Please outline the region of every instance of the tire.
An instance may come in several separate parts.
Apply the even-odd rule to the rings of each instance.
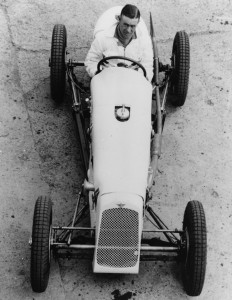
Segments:
[[[67,35],[65,26],[61,24],[56,24],[53,29],[52,38],[51,48],[50,71],[50,81],[51,95],[53,99],[56,103],[60,103],[63,101],[65,92],[66,74],[65,58],[67,42]]]
[[[182,258],[183,266],[183,279],[184,287],[186,291],[189,296],[198,296],[201,292],[204,284],[206,267],[207,253],[207,242],[206,223],[204,210],[202,204],[198,201],[189,201],[186,207],[184,215],[183,228],[184,233],[183,240],[185,245]]]
[[[37,200],[35,205],[33,221],[32,234],[31,257],[31,284],[33,291],[39,293],[44,292],[47,287],[49,278],[50,266],[50,239],[52,219],[52,206],[50,198],[40,196]]]
[[[172,55],[171,61],[172,61],[173,72],[170,80],[169,97],[171,103],[175,106],[183,106],[185,102],[187,96],[189,80],[190,58],[190,50],[189,37],[185,31],[180,31],[176,33],[173,44]]]

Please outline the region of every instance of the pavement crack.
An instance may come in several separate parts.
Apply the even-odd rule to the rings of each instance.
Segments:
[[[14,47],[13,37],[10,25],[10,18],[8,13],[7,6],[3,4],[0,4],[0,8],[1,7],[6,19],[7,23],[7,27],[9,35],[9,40],[12,46]]]
[[[207,31],[191,32],[187,34],[191,37],[199,36],[203,36],[215,34],[223,34],[228,32],[224,30],[207,30]],[[157,38],[157,42],[160,43],[165,43],[172,42],[173,40],[173,38],[168,38],[164,39],[160,38],[161,39]]]
[[[89,49],[89,47],[88,46],[85,46],[81,47],[68,47],[69,50],[76,50],[85,49]]]
[[[9,136],[9,133],[1,135],[0,134],[0,138],[4,138]]]
[[[28,50],[16,45],[14,41],[13,35],[10,24],[11,24],[10,15],[9,17],[7,6],[2,4],[0,6],[5,16],[7,24],[7,27],[9,39],[9,43],[12,47],[10,51],[12,52],[12,57],[14,69],[15,77],[15,83],[19,91],[22,96],[22,101],[24,105],[26,113],[27,118],[29,125],[34,146],[34,148],[38,155],[41,164],[41,156],[37,149],[36,143],[36,139],[33,132],[33,127],[32,122],[27,103],[27,99],[26,99],[24,91],[22,87],[21,80],[19,65],[19,51],[28,51]],[[40,175],[42,179],[43,180],[44,180],[44,176],[42,175],[41,168],[40,169]],[[41,54],[41,50],[32,50],[35,52],[40,52]]]
[[[21,46],[18,45],[12,41],[12,45],[14,46],[17,51],[19,51],[31,53],[35,53],[35,54],[39,53],[46,54],[50,52],[50,50],[46,49],[31,49],[25,48]]]
[[[226,31],[222,30],[209,30],[205,31],[195,32],[189,33],[189,36],[202,36],[214,34],[219,34],[226,33]]]

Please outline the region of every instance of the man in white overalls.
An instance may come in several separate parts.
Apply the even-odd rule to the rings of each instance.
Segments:
[[[127,4],[123,8],[119,6],[107,10],[98,20],[94,30],[94,40],[88,53],[85,62],[86,69],[91,78],[96,74],[98,62],[104,57],[113,56],[121,56],[130,58],[142,64],[145,68],[147,72],[147,79],[151,82],[153,75],[153,53],[151,40],[146,26],[140,15],[139,9],[133,5]],[[109,66],[127,66],[124,61],[116,60],[112,61],[109,61]]]

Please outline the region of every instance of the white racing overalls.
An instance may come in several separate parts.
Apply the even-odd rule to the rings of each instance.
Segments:
[[[88,53],[86,57],[85,62],[86,69],[91,78],[94,76],[97,70],[97,65],[100,60],[104,57],[111,56],[122,56],[130,58],[142,64],[145,68],[147,72],[147,77],[150,82],[153,76],[153,55],[151,39],[144,21],[140,18],[139,24],[137,25],[136,32],[136,37],[132,39],[130,43],[125,47],[121,44],[119,40],[115,37],[115,30],[118,23],[116,16],[120,14],[122,7],[118,6],[110,9],[105,12],[98,20],[94,30],[94,40]],[[116,66],[119,61],[110,61],[109,66]],[[129,65],[130,65],[130,62],[126,61],[122,61]],[[138,70],[141,72],[141,69]]]

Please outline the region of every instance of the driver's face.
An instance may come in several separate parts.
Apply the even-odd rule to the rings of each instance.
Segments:
[[[126,39],[130,39],[133,35],[136,29],[137,24],[139,23],[139,19],[138,18],[134,19],[129,18],[123,15],[121,16],[120,17],[119,26],[121,34],[123,34],[124,38]]]

